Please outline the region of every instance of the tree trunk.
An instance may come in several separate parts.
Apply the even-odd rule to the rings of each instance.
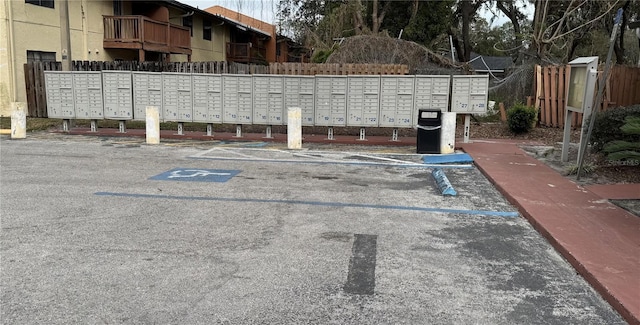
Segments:
[[[464,55],[462,47],[458,38],[452,30],[449,30],[448,34],[450,35],[452,40],[453,46],[455,51],[456,61],[460,62],[464,61],[461,59],[465,56]]]
[[[535,6],[533,22],[533,44],[535,48],[536,54],[541,60],[547,55],[543,52],[546,52],[545,46],[542,42],[544,35],[543,36],[544,30],[544,19],[546,15],[546,11],[545,4],[546,0],[535,0],[534,6]]]
[[[614,51],[616,55],[616,62],[619,64],[625,64],[625,51],[624,40],[626,27],[628,24],[628,14],[627,12],[631,2],[631,0],[627,0],[622,7],[623,11],[622,19],[620,27],[620,34],[618,39],[618,43],[614,47]]]
[[[463,55],[460,59],[464,62],[468,62],[470,59],[471,51],[472,51],[470,35],[470,26],[473,18],[475,14],[484,1],[482,0],[477,0],[475,1],[461,1],[458,3],[459,7],[459,11],[461,16],[462,22],[462,29]]]
[[[390,7],[391,1],[386,1],[380,13],[378,13],[379,1],[380,0],[373,0],[372,3],[372,7],[373,7],[371,15],[372,19],[372,26],[371,30],[373,34],[378,34],[380,31],[381,26],[387,11],[388,11]]]
[[[354,18],[354,25],[356,35],[360,35],[363,34],[363,29],[365,28],[365,24],[364,20],[362,16],[362,7],[363,9],[362,3],[360,0],[356,0],[357,7],[353,14]]]
[[[372,19],[372,27],[371,29],[373,34],[377,34],[378,32],[379,27],[378,16],[378,0],[373,0],[372,3],[373,8],[372,11],[371,15]]]
[[[419,0],[413,0],[412,5],[412,9],[411,16],[409,20],[409,21],[413,21],[415,18],[418,12],[419,6]]]
[[[510,20],[513,26],[515,39],[515,44],[518,49],[518,54],[516,58],[516,62],[521,63],[523,59],[523,53],[519,47],[522,46],[523,38],[521,32],[521,28],[518,14],[523,15],[518,10],[514,2],[510,1],[497,1],[496,6],[497,4],[498,9],[502,11]]]

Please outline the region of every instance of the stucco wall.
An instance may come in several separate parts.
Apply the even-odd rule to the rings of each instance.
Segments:
[[[6,60],[15,70],[15,80],[8,79],[12,86],[0,85],[0,89],[15,87],[16,95],[10,95],[8,99],[3,96],[2,101],[2,108],[12,101],[26,101],[26,91],[24,71],[23,67],[27,60],[27,51],[55,52],[58,62],[62,59],[61,51],[60,18],[60,3],[56,0],[54,9],[30,4],[20,1],[12,1],[9,5],[4,1],[4,12],[2,16],[7,27],[10,23],[8,10],[10,5],[13,31],[14,49],[14,56]],[[71,44],[71,60],[111,61],[113,57],[102,48],[103,36],[103,24],[102,15],[111,15],[113,12],[112,1],[107,1],[82,0],[80,1],[69,1],[69,20]],[[2,29],[1,33],[6,33],[6,36],[0,35],[2,42],[9,43],[8,27]],[[7,74],[3,70],[0,74],[4,83]],[[2,115],[6,115],[6,109],[2,109]]]
[[[10,103],[14,101],[13,90],[13,76],[12,65],[8,63],[11,62],[11,46],[9,36],[9,19],[7,9],[8,1],[1,1],[0,4],[0,116],[10,116]]]
[[[55,1],[54,9],[25,3],[24,1],[2,0],[0,4],[0,116],[8,116],[10,112],[10,103],[14,101],[26,101],[26,86],[23,66],[27,61],[27,51],[56,52],[56,61],[61,61],[60,16],[60,1]],[[103,49],[103,15],[113,15],[113,2],[109,0],[68,0],[71,47],[71,59],[91,61],[136,60],[138,52],[134,50]],[[220,26],[218,21],[212,20],[212,41],[202,39],[202,15],[196,14],[193,19],[194,25],[194,33],[192,39],[192,61],[212,61],[225,60],[225,44],[228,40],[228,32],[225,26]],[[171,8],[168,14],[174,24],[182,25],[182,11]],[[132,13],[131,3],[124,1],[122,10],[125,15]],[[187,55],[171,55],[171,61],[187,61]],[[10,39],[15,39],[13,56],[11,56]],[[9,30],[13,30],[13,35],[9,35]]]
[[[191,62],[212,61],[223,61],[226,59],[225,46],[226,41],[225,34],[225,27],[220,24],[220,22],[211,18],[207,18],[197,13],[192,16],[193,31],[193,35],[191,39],[191,45],[192,53]],[[177,25],[182,25],[182,19],[181,15],[186,14],[176,9],[169,9],[170,22]],[[212,24],[212,40],[207,40],[203,39],[203,23],[204,19],[210,20]],[[180,62],[187,61],[187,56],[183,55],[171,54],[171,61]]]
[[[276,26],[268,23],[220,6],[213,6],[204,10],[213,14],[218,14],[258,29],[268,33],[272,36],[265,42],[266,52],[266,60],[269,62],[276,62]]]

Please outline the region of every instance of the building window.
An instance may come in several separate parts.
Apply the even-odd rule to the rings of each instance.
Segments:
[[[54,8],[54,0],[25,0],[25,3],[27,3],[40,6],[51,8]]]
[[[185,27],[188,27],[190,30],[190,36],[193,37],[193,23],[192,16],[186,16],[188,17],[183,17],[182,25]]]
[[[56,60],[56,53],[54,52],[32,51],[27,50],[27,63],[31,63],[35,61],[50,61],[55,62]]]
[[[212,25],[211,21],[204,20],[203,23],[203,39],[211,41],[212,39]]]

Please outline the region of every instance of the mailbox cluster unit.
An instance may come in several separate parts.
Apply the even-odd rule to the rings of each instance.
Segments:
[[[483,113],[487,111],[488,89],[488,76],[456,76],[453,78],[451,111],[462,114],[472,114]]]
[[[131,72],[113,71],[102,71],[102,77],[104,104],[104,118],[118,120],[129,120],[133,118],[132,105],[133,107],[132,92],[132,83]]]
[[[73,74],[61,72],[47,72],[45,74],[45,82],[47,101],[47,108],[48,116],[53,118],[72,119],[76,119],[76,99],[74,95],[74,81]],[[100,102],[93,104],[100,105],[101,110],[103,109],[102,98],[102,80],[95,80],[92,84],[96,83],[100,85]],[[87,82],[84,88],[79,85],[77,93],[85,93],[89,90]],[[96,75],[92,75],[93,79],[102,77],[99,73]]]
[[[91,72],[62,72],[46,71],[45,76],[48,111],[49,117],[65,119],[89,119],[144,120],[146,106],[159,107],[160,121],[242,124],[286,125],[287,107],[301,107],[303,126],[411,127],[417,122],[418,109],[434,109],[446,112],[449,107],[449,98],[451,92],[451,111],[459,113],[472,114],[484,112],[487,108],[488,76],[393,76],[361,75],[338,76],[256,75],[172,73],[113,71]]]
[[[222,123],[223,119],[222,102],[222,96],[223,92],[222,85],[222,76],[218,75],[204,74],[192,74],[193,96],[193,122]]]
[[[146,108],[148,106],[154,106],[158,108],[161,121],[163,117],[163,79],[162,74],[149,72],[132,72],[133,92],[133,118],[136,120],[145,120]]]
[[[284,107],[300,107],[302,115],[302,125],[307,126],[314,126],[315,124],[314,102],[315,86],[315,76],[284,76]]]

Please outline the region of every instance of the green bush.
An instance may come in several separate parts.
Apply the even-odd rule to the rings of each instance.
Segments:
[[[640,117],[640,105],[634,105],[626,107],[620,107],[597,113],[591,137],[592,150],[595,152],[599,152],[603,150],[605,144],[617,140],[631,142],[636,142],[640,141],[640,135],[628,133],[624,133],[621,129],[628,117]]]
[[[640,141],[633,142],[618,140],[614,140],[604,145],[603,149],[609,160],[629,160],[640,161]],[[640,135],[640,117],[636,116],[628,116],[625,120],[625,124],[620,129],[625,134]]]
[[[312,64],[313,63],[325,63],[329,56],[333,53],[334,49],[335,48],[330,48],[332,49],[321,50],[317,50],[313,55],[311,59]]]
[[[518,103],[511,108],[507,110],[507,123],[509,128],[512,132],[517,134],[521,133],[525,133],[532,129],[535,124],[537,117],[538,111],[533,107]]]

